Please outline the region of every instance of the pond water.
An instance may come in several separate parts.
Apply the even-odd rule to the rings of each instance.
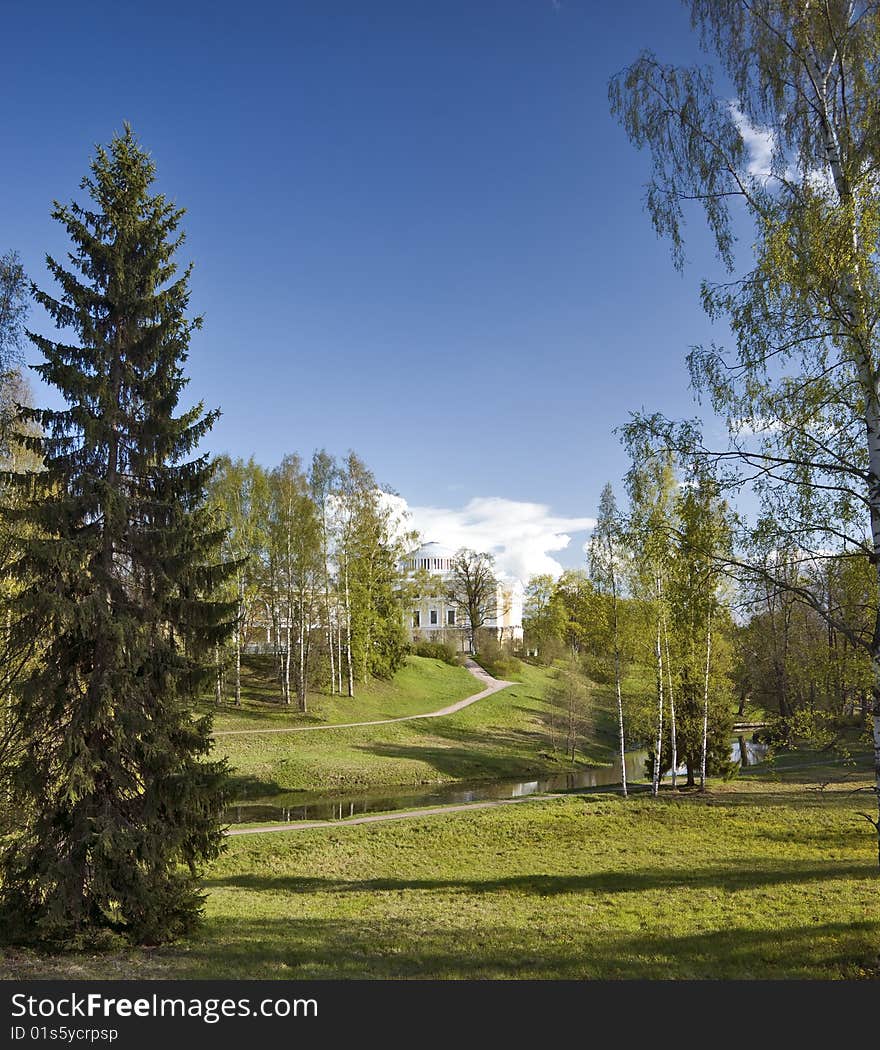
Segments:
[[[613,765],[560,774],[532,780],[505,780],[408,787],[392,787],[339,794],[296,792],[274,796],[270,799],[241,800],[225,810],[224,821],[231,824],[276,822],[340,820],[364,814],[441,805],[452,805],[481,801],[518,798],[534,794],[567,792],[618,785],[621,781],[619,758]],[[767,746],[738,737],[732,743],[731,759],[738,762],[745,749],[745,765],[754,765],[763,758]],[[644,785],[647,751],[626,752],[626,773],[628,783]]]

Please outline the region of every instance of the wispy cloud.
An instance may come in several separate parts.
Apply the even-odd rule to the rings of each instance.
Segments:
[[[740,436],[750,436],[780,433],[786,429],[782,421],[766,417],[753,417],[737,421],[735,425],[735,433]]]
[[[564,568],[551,554],[569,548],[574,534],[586,532],[596,525],[593,517],[566,517],[554,515],[548,505],[537,503],[511,500],[499,497],[475,497],[462,508],[447,508],[431,506],[410,506],[400,498],[401,508],[409,511],[411,527],[417,529],[423,541],[436,541],[455,549],[463,546],[494,554],[499,572],[526,581],[532,574],[547,573],[558,576]]]
[[[755,126],[741,110],[737,101],[733,100],[728,104],[735,125],[746,147],[749,157],[747,173],[754,178],[767,180],[770,176],[774,157],[777,148],[777,139],[772,129]],[[783,178],[793,184],[801,184],[820,194],[830,194],[833,190],[833,180],[830,172],[823,168],[815,168],[807,171],[805,175],[801,175],[788,163],[782,173]]]
[[[776,145],[775,135],[772,130],[755,127],[741,110],[737,102],[733,100],[729,105],[733,120],[749,153],[748,174],[754,177],[766,177],[770,175],[773,156]]]

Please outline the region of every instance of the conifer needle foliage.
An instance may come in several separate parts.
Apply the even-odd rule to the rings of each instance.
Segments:
[[[177,269],[182,210],[152,190],[155,166],[128,128],[98,150],[81,185],[89,203],[55,204],[53,213],[72,241],[66,264],[46,258],[59,294],[34,289],[34,296],[70,340],[63,342],[28,333],[44,357],[36,371],[65,398],[64,409],[21,409],[22,420],[40,428],[29,444],[42,460],[42,469],[10,478],[20,497],[6,514],[17,538],[9,644],[17,651],[31,643],[36,649],[10,700],[10,718],[18,741],[0,783],[17,823],[0,852],[0,922],[12,940],[83,944],[101,930],[115,930],[137,943],[159,943],[193,928],[201,909],[199,866],[222,850],[221,810],[225,800],[226,764],[210,760],[210,720],[194,715],[193,702],[206,677],[207,654],[231,631],[232,608],[210,596],[232,568],[219,562],[220,539],[204,500],[214,465],[196,450],[218,413],[180,406],[189,339],[202,320],[188,317],[190,268]]]

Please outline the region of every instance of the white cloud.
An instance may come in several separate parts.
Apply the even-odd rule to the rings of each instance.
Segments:
[[[510,500],[499,497],[475,497],[460,509],[428,506],[409,506],[401,497],[388,497],[399,503],[399,510],[409,510],[411,528],[417,529],[423,542],[436,541],[454,549],[465,547],[494,554],[499,573],[526,581],[532,574],[547,573],[558,576],[564,568],[550,553],[567,549],[572,541],[572,534],[591,530],[595,525],[595,519],[590,517],[563,517],[554,515],[546,504]]]
[[[755,179],[766,179],[770,177],[773,157],[777,142],[773,129],[756,127],[742,111],[736,100],[729,102],[729,108],[735,125],[745,145],[749,155],[747,173]],[[783,173],[783,178],[793,184],[802,183],[818,193],[832,196],[834,188],[831,172],[825,169],[811,169],[802,177],[788,164]]]
[[[776,142],[774,133],[769,129],[756,128],[735,102],[728,104],[734,121],[749,153],[748,173],[755,177],[764,177],[769,176],[771,168],[772,158]]]
[[[768,417],[753,417],[740,420],[735,423],[735,432],[740,436],[751,436],[780,433],[786,429],[782,422]]]

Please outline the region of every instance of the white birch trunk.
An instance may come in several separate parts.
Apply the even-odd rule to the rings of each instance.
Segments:
[[[625,798],[628,794],[625,753],[625,740],[623,706],[622,702],[621,663],[619,616],[613,546],[609,538],[608,549],[612,594],[616,696],[617,700],[622,794]]]
[[[235,707],[241,707],[241,632],[237,623],[235,626]]]
[[[330,665],[330,670],[331,696],[336,692],[336,676],[334,646],[334,638],[333,625],[330,602],[329,582],[325,586],[325,614],[327,618],[327,625],[328,645]]]
[[[281,638],[280,613],[276,606],[273,610],[273,636],[274,654],[276,662],[276,670],[278,677],[279,686],[281,690],[281,702],[284,703],[283,686],[283,660]]]
[[[219,645],[215,645],[215,667],[216,671],[215,678],[215,701],[218,706],[222,704],[222,674],[220,660],[220,652]]]
[[[306,704],[305,700],[306,694],[305,669],[305,605],[304,598],[301,591],[299,607],[298,666],[298,706],[301,711],[305,710]]]
[[[706,778],[708,739],[709,686],[711,649],[711,608],[707,618],[707,641],[704,686],[704,695],[703,716],[701,758],[700,791],[704,793],[706,786]]]
[[[657,668],[658,709],[658,726],[652,780],[652,796],[656,797],[659,795],[660,781],[664,701],[663,678],[663,662],[661,642],[661,622],[660,605],[661,595],[660,582],[658,576],[657,585],[658,607],[655,646],[655,653]]]
[[[877,591],[880,595],[880,388],[875,380],[873,387],[873,397],[868,398],[866,409],[866,427],[869,456],[869,503],[873,550],[875,555],[875,569],[877,576]],[[872,685],[872,725],[874,776],[874,790],[877,806],[877,817],[874,823],[877,834],[878,866],[880,863],[880,611],[878,611],[871,647]]]
[[[307,692],[308,678],[308,671],[310,664],[310,657],[312,638],[312,632],[310,628],[305,634],[305,642],[304,671],[306,678],[302,706],[303,713],[308,710],[308,696]],[[312,618],[310,614],[310,627]]]
[[[865,423],[868,452],[869,479],[867,492],[878,593],[880,595],[880,379],[874,366],[864,320],[863,290],[858,287],[857,274],[845,273],[842,278],[844,296],[848,303],[849,320],[853,333],[850,340],[865,400]],[[823,95],[816,99],[822,111],[822,127],[826,156],[839,200],[844,205],[853,205],[855,215],[858,206],[842,162],[839,137],[835,132],[834,117],[827,96]],[[877,833],[878,862],[880,866],[880,611],[878,611],[871,647],[871,657],[873,684],[872,724],[875,790],[878,818],[873,822]],[[818,85],[828,84],[815,58],[813,64],[814,83]],[[858,222],[853,221],[852,237],[856,258],[860,253]]]
[[[291,705],[290,672],[291,642],[291,624],[293,605],[293,568],[292,547],[293,501],[288,489],[286,524],[286,558],[285,573],[287,612],[286,619],[285,679],[285,701],[287,705]]]
[[[286,619],[285,634],[285,646],[283,660],[283,700],[286,705],[290,705],[291,701],[290,686],[290,661],[291,639],[291,609],[288,603]]]
[[[337,632],[337,688],[338,694],[342,696],[342,628],[337,609],[337,622],[336,626]]]
[[[238,581],[238,604],[235,611],[235,707],[241,707],[241,623],[244,618],[244,581],[239,574]]]
[[[663,628],[668,686],[668,693],[670,713],[671,763],[672,761],[671,782],[672,789],[676,788],[678,758],[677,753],[677,738],[674,699],[671,665],[666,619],[664,614],[663,621]]]
[[[330,567],[328,548],[328,531],[326,507],[326,499],[322,497],[321,510],[321,540],[323,564],[323,574],[325,609],[330,667],[330,692],[332,696],[336,690],[336,672],[334,648],[333,616],[331,610]]]

